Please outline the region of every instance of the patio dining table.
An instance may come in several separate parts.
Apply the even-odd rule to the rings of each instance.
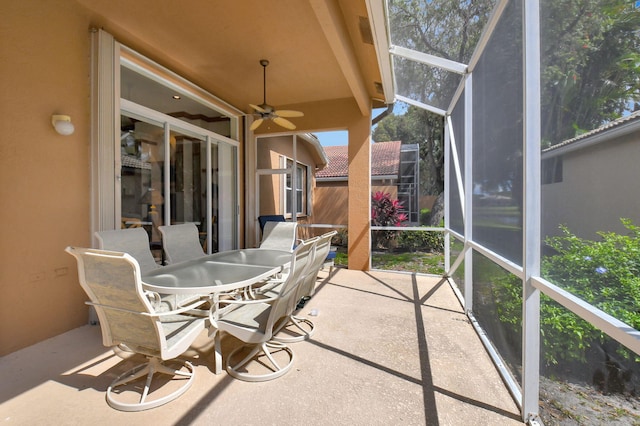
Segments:
[[[182,262],[158,268],[142,276],[143,285],[145,289],[164,294],[201,295],[207,294],[213,296],[220,293],[242,289],[261,282],[281,272],[290,265],[292,253],[284,250],[250,249],[240,249],[221,252]],[[219,374],[221,369],[220,334],[215,330],[215,373]]]

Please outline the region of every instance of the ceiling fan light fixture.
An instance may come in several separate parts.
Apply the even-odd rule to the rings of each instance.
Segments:
[[[301,117],[305,115],[300,111],[286,110],[277,110],[266,102],[266,68],[269,64],[269,61],[265,59],[261,59],[260,64],[263,68],[263,103],[259,105],[249,104],[259,118],[254,121],[250,127],[251,132],[255,130],[266,120],[270,120],[279,125],[289,130],[293,130],[297,127],[291,122],[283,117],[292,118]]]

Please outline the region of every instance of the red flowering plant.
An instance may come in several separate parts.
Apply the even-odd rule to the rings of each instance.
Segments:
[[[372,226],[404,226],[403,222],[408,221],[408,216],[401,212],[403,205],[399,200],[395,199],[391,200],[391,194],[378,191],[372,197],[372,205],[371,214]],[[397,231],[373,231],[373,240],[374,247],[388,248],[389,244],[395,237]]]

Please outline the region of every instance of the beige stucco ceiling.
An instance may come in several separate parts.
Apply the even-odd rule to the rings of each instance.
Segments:
[[[372,103],[380,107],[384,94],[380,92],[381,75],[372,38],[366,31],[368,21],[366,0],[196,0],[183,2],[168,0],[77,0],[88,10],[93,24],[113,34],[117,40],[189,79],[245,113],[252,113],[249,103],[260,104],[263,99],[263,70],[258,61],[263,58],[271,61],[267,71],[267,102],[278,108],[293,108],[318,114],[318,105],[330,110],[334,102],[346,103],[353,102],[362,114],[370,109]],[[314,128],[314,122],[306,116],[304,123],[307,128]],[[332,124],[323,121],[323,126]]]

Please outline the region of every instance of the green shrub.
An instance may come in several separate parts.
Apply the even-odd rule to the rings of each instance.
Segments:
[[[593,241],[580,238],[571,233],[566,226],[561,226],[562,236],[547,238],[546,243],[557,253],[542,258],[541,271],[544,278],[636,329],[640,328],[640,229],[628,219],[620,219],[629,232],[625,235],[608,232],[598,233],[602,240]],[[541,295],[541,334],[545,364],[551,366],[563,361],[574,361],[587,364],[586,353],[587,349],[601,346],[605,340],[605,334],[546,296]],[[510,273],[493,278],[494,303],[500,320],[503,324],[511,324],[513,333],[520,334],[521,318],[522,282]],[[621,346],[617,354],[628,360],[635,356]]]
[[[430,219],[431,211],[429,208],[422,208],[420,211],[420,216],[419,223],[422,224],[428,224]]]
[[[337,234],[332,237],[331,245],[335,246],[348,247],[348,229],[346,228],[340,228],[342,229],[338,229]]]
[[[622,224],[629,231],[625,236],[611,232],[600,232],[601,241],[585,240],[574,235],[565,227],[561,227],[563,236],[547,238],[547,244],[559,254],[543,258],[542,266],[542,276],[548,280],[636,329],[640,329],[640,275],[640,228],[627,219],[621,219]],[[562,313],[567,311],[553,303],[545,303],[548,307],[544,318],[549,327],[567,334],[566,338],[572,337],[585,340],[584,348],[591,343],[602,342],[603,334],[582,320],[567,320]],[[622,353],[627,358],[629,353]]]
[[[436,231],[404,231],[399,233],[397,240],[398,248],[402,248],[413,251],[437,252],[439,253],[444,251],[444,233]]]

